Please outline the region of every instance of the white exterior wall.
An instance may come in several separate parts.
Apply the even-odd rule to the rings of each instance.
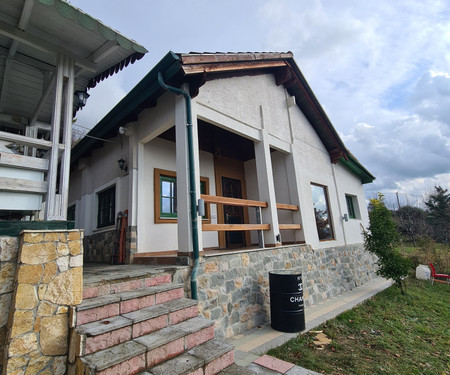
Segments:
[[[343,214],[348,214],[347,209],[347,205],[345,195],[350,195],[355,197],[354,201],[353,199],[356,218],[350,218],[346,221],[342,221],[343,227],[344,227],[346,243],[349,244],[362,243],[361,230],[362,232],[361,225],[366,229],[369,224],[369,220],[367,208],[363,187],[350,171],[349,171],[341,164],[338,163],[334,165],[337,184],[339,195],[339,200],[342,208]]]
[[[128,153],[128,138],[122,135],[122,143],[119,137],[113,139],[114,143],[108,142],[104,142],[104,147],[92,150],[92,154],[89,158],[81,159],[78,164],[80,169],[71,173],[69,192],[69,206],[76,204],[76,214],[75,227],[81,229],[85,229],[85,235],[88,236],[95,233],[111,230],[114,226],[97,229],[97,193],[98,193],[116,183],[116,216],[119,211],[123,211],[129,209],[128,200],[128,174],[120,170],[117,161],[122,158],[127,161],[129,160]]]
[[[297,194],[300,205],[299,213],[278,210],[278,223],[300,223],[303,229],[300,237],[293,231],[281,231],[282,239],[287,242],[303,239],[314,248],[326,248],[362,242],[360,223],[367,225],[367,213],[362,185],[359,178],[339,164],[332,165],[328,153],[317,134],[297,106],[288,107],[286,100],[288,96],[283,86],[276,86],[273,75],[226,78],[208,81],[200,88],[199,95],[192,101],[193,111],[199,118],[256,142],[265,140],[272,149],[279,150],[271,153],[270,158],[272,165],[276,202],[297,204],[291,198]],[[133,197],[132,184],[127,175],[119,171],[117,159],[133,160],[132,166],[136,172],[133,178],[137,182],[135,218],[138,227],[137,252],[153,252],[178,250],[177,224],[155,223],[153,186],[154,168],[176,171],[176,144],[156,137],[175,125],[175,95],[167,93],[158,99],[157,107],[147,109],[140,113],[138,121],[128,125],[132,137],[123,137],[122,147],[117,143],[106,143],[102,149],[95,149],[90,157],[79,161],[82,171],[72,172],[69,205],[76,203],[76,227],[86,228],[86,235],[94,234],[96,222],[96,193],[112,184],[117,183],[116,211],[127,209],[133,211],[130,203]],[[319,241],[316,227],[311,190],[311,183],[327,186],[334,240]],[[260,200],[255,159],[244,163],[248,199]],[[200,151],[200,176],[209,178],[210,195],[215,195],[214,159],[212,154]],[[347,212],[345,193],[357,198],[361,218],[343,222],[342,217]],[[202,237],[204,249],[218,246],[218,232],[205,232]],[[217,223],[216,205],[211,205],[211,223]],[[250,223],[256,223],[254,209],[249,209]],[[298,189],[287,184],[293,173]],[[128,139],[132,139],[133,152],[128,156]],[[251,232],[252,243],[257,243],[257,234]],[[75,181],[82,176],[82,182]],[[289,174],[294,168],[296,172]]]

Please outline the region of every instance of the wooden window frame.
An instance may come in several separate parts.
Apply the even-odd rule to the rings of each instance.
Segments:
[[[154,223],[170,223],[174,224],[178,222],[177,217],[167,217],[161,216],[161,186],[160,182],[161,176],[171,178],[176,178],[176,172],[157,168],[154,168]],[[202,220],[203,223],[211,223],[210,206],[209,204],[205,204],[205,215]],[[200,182],[204,183],[205,189],[205,193],[203,194],[209,195],[209,177],[200,177]]]
[[[113,226],[115,225],[116,213],[115,214],[116,206],[116,197],[117,189],[116,184],[114,184],[96,193],[97,195],[97,229],[100,229],[108,227]],[[100,220],[101,211],[100,208],[102,196],[108,193],[112,198],[113,196],[114,201],[112,221],[110,220],[104,223],[101,223]],[[114,193],[112,195],[111,192],[112,189],[114,189]]]
[[[319,240],[320,242],[329,241],[334,241],[335,239],[335,235],[333,223],[332,219],[330,203],[327,186],[315,183],[311,183],[311,186],[322,188],[324,193],[325,201],[327,209],[328,219],[328,223],[330,227],[331,234],[331,238],[325,238],[321,239],[319,233],[319,229],[318,224],[316,219],[316,227]],[[314,209],[314,199],[313,201],[313,211]],[[314,212],[314,217],[316,218]]]

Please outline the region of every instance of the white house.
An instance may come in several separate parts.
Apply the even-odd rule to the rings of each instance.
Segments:
[[[190,255],[192,251],[189,181],[188,140],[185,97],[162,88],[163,83],[188,91],[191,101],[193,141],[193,167],[196,197],[207,202],[204,217],[199,216],[198,232],[200,253],[225,249],[278,246],[295,243],[307,243],[316,249],[362,243],[361,226],[367,224],[368,217],[362,185],[375,179],[346,148],[298,68],[291,53],[238,53],[176,54],[169,52],[141,81],[73,150],[69,200],[69,209],[77,227],[86,229],[86,261],[109,262],[114,242],[112,238],[118,213],[128,210],[129,240],[126,259],[131,262],[151,257]],[[237,198],[242,201],[222,201],[223,197]],[[125,161],[126,165],[119,169],[118,160]],[[256,212],[261,212],[261,220],[257,219]],[[158,83],[158,72],[163,80]]]
[[[375,257],[364,250],[361,227],[368,225],[368,214],[362,185],[375,179],[345,147],[294,61],[292,53],[234,53],[176,54],[169,52],[116,107],[111,110],[72,151],[72,159],[69,198],[69,215],[76,227],[85,229],[84,252],[86,262],[171,264],[188,265],[182,281],[192,280],[186,289],[197,300],[204,316],[214,319],[216,337],[232,337],[260,324],[267,323],[270,315],[269,271],[288,270],[303,275],[303,298],[307,306],[365,283],[375,275]],[[116,219],[126,212],[127,216],[119,226]]]

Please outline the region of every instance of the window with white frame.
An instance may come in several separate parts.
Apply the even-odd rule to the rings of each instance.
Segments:
[[[358,204],[357,197],[352,195],[347,194],[345,195],[347,208],[348,217],[351,219],[359,219],[360,217],[359,208]]]
[[[97,193],[97,228],[101,228],[113,225],[115,224],[115,205],[116,185],[112,185],[112,186],[108,188]]]

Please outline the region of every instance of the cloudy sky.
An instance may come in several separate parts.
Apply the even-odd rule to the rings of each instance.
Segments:
[[[348,148],[377,178],[374,184],[365,185],[366,195],[370,198],[379,190],[392,199],[398,192],[400,197],[413,203],[437,184],[450,189],[450,4],[447,0],[407,1],[379,0],[232,0],[223,1],[201,0],[179,0],[70,0],[72,4],[145,46],[150,51],[144,58],[92,90],[88,104],[78,117],[77,124],[92,128],[168,51],[185,52],[293,51],[296,61],[323,107]]]

